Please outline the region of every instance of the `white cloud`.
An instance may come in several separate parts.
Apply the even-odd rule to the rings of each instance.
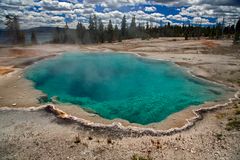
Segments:
[[[238,0],[210,0],[212,1],[206,0],[167,0],[169,1],[163,0],[153,0],[158,4],[159,4],[178,7],[187,6],[187,7],[181,9],[180,15],[185,16],[196,17],[200,16],[201,17],[212,17],[214,18],[225,17],[226,23],[230,23],[231,24],[239,18],[240,8],[240,1]]]
[[[72,7],[75,9],[84,9],[84,5],[80,3],[76,4]]]
[[[225,18],[226,25],[235,23],[235,21],[239,18],[240,8],[240,7],[232,6],[214,6],[206,4],[204,5],[199,6],[197,5],[191,6],[187,8],[182,8],[180,13],[179,14],[183,16],[189,16],[194,18],[195,17],[210,17],[220,19],[218,18],[222,19]]]
[[[206,0],[167,0],[169,1],[163,0],[153,0],[157,3],[158,3],[166,5],[182,6],[199,5],[204,5],[206,4],[216,6],[240,6],[240,1],[238,0],[210,0],[212,1]]]
[[[2,0],[2,4],[3,3],[11,5],[30,5],[34,3],[33,0]]]
[[[40,4],[44,9],[51,10],[71,10],[73,8],[73,4],[72,3],[64,2],[60,2],[57,0],[43,0],[39,2],[39,6]]]
[[[83,0],[83,3],[79,3],[78,0],[65,0],[65,2],[56,0],[42,0],[38,1],[28,0],[1,0],[0,5],[0,20],[1,24],[0,27],[4,27],[3,23],[7,14],[12,14],[17,15],[20,17],[23,27],[50,26],[63,26],[65,23],[65,18],[74,20],[68,25],[74,27],[78,20],[84,22],[88,21],[89,16],[95,14],[106,24],[110,18],[114,24],[120,23],[124,14],[125,14],[129,24],[133,16],[136,16],[136,22],[143,24],[150,20],[155,25],[159,25],[159,23],[170,23],[176,25],[181,24],[181,21],[189,21],[194,24],[198,23],[200,21],[205,24],[213,24],[206,17],[214,17],[221,21],[224,16],[226,24],[232,23],[239,17],[240,9],[240,2],[237,0],[214,0],[210,1],[204,0],[155,0],[155,2],[147,0],[105,0],[101,1],[97,0]],[[178,14],[165,16],[164,14],[158,12],[154,4],[159,4],[179,6],[186,6],[177,8],[176,10],[180,11]],[[122,12],[117,9],[126,5],[131,10],[128,12]],[[95,11],[97,5],[103,6],[103,13]],[[137,11],[135,5],[137,4],[148,4],[148,7],[139,6]],[[177,20],[176,24],[171,22]]]
[[[97,4],[103,6],[107,8],[117,8],[121,6],[132,5],[134,5],[142,3],[147,3],[147,1],[145,0],[105,0],[101,1],[97,0],[84,0],[84,2],[83,0],[84,4]]]
[[[145,9],[145,12],[155,12],[157,10],[156,7],[152,6],[150,7],[145,7],[144,11]]]
[[[183,21],[187,21],[190,20],[186,17],[184,17],[178,14],[179,15],[168,15],[167,18],[173,20]]]

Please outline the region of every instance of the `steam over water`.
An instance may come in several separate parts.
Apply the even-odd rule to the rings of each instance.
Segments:
[[[143,59],[129,54],[93,54],[85,53],[72,54],[68,53],[61,56],[38,63],[27,70],[26,77],[34,82],[36,88],[46,93],[50,97],[57,96],[58,100],[64,103],[72,103],[91,110],[103,117],[109,119],[119,118],[127,120],[133,123],[148,124],[161,121],[171,114],[179,111],[192,105],[198,105],[208,101],[213,101],[219,99],[225,95],[225,88],[219,85],[212,84],[193,77],[180,68],[169,62]]]

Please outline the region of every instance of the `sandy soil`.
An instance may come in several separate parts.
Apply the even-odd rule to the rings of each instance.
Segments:
[[[162,160],[177,159],[181,160],[190,159],[200,160],[205,159],[239,160],[240,154],[240,136],[239,131],[228,131],[225,129],[227,121],[234,110],[233,104],[223,109],[210,114],[206,114],[203,120],[198,122],[195,126],[188,130],[170,136],[156,137],[150,136],[134,137],[123,135],[118,132],[109,132],[102,130],[85,128],[80,125],[61,120],[43,110],[30,112],[21,110],[17,111],[0,111],[0,159],[40,159],[44,160],[49,159],[77,159],[91,160],[96,159],[122,160],[133,159],[133,156],[157,160],[162,159]]]
[[[226,122],[232,112],[234,104],[229,106],[218,111],[205,115],[205,118],[189,130],[171,136],[159,137],[124,138],[118,139],[123,136],[116,133],[99,133],[99,131],[83,128],[79,125],[66,123],[50,114],[43,111],[30,112],[21,110],[17,111],[12,111],[0,110],[0,156],[3,159],[130,159],[134,154],[155,159],[239,159],[239,155],[240,147],[238,142],[240,135],[239,131],[225,131]],[[199,77],[226,84],[239,91],[240,83],[240,46],[232,46],[231,40],[221,40],[217,41],[209,40],[193,40],[185,41],[179,38],[162,38],[147,41],[137,40],[128,40],[121,43],[94,45],[55,45],[51,44],[22,47],[0,47],[0,107],[4,107],[17,108],[39,106],[38,98],[44,94],[32,88],[32,83],[25,79],[23,75],[24,69],[35,62],[47,58],[66,52],[85,51],[114,51],[137,54],[149,58],[169,60],[183,67],[185,67],[195,75]],[[192,107],[171,116],[163,122],[146,126],[157,129],[168,129],[174,127],[181,127],[186,123],[186,119],[193,116]],[[86,112],[75,106],[54,104],[59,108],[72,115],[95,122],[110,124],[112,121],[106,120],[94,114]],[[230,113],[221,119],[216,118],[217,112]],[[78,134],[82,142],[74,144],[74,140]],[[127,126],[129,123],[122,120],[114,120]],[[208,103],[203,106],[207,107],[215,103]],[[219,134],[221,134],[221,138],[219,140]],[[108,135],[110,139],[106,140]]]

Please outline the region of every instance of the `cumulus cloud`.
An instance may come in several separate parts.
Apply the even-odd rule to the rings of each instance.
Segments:
[[[163,0],[153,0],[158,3],[171,5],[180,6],[184,6],[197,5],[201,5],[206,4],[218,6],[222,5],[229,6],[240,6],[240,1],[238,0],[210,0],[212,1],[206,0],[167,0],[169,1]]]
[[[34,3],[33,0],[2,0],[2,4],[3,3],[11,5],[30,5]]]
[[[145,9],[145,12],[155,12],[157,10],[156,7],[152,6],[150,7],[145,7],[144,11]]]
[[[103,6],[107,8],[116,8],[122,6],[130,5],[134,5],[142,3],[146,3],[146,0],[105,0],[101,1],[97,0],[85,0],[82,2],[89,4],[97,4]]]
[[[183,16],[189,16],[194,18],[195,17],[211,17],[219,19],[223,19],[224,18],[227,25],[230,24],[232,24],[239,18],[240,14],[239,16],[240,11],[240,7],[232,6],[214,6],[207,4],[205,5],[200,5],[202,6],[194,5],[186,8],[182,8],[180,13],[179,14]]]
[[[205,18],[199,17],[194,17],[192,20],[192,24],[199,25],[213,25],[213,23],[209,22],[209,20]]]
[[[43,0],[39,2],[38,5],[42,6],[44,9],[49,10],[69,10],[73,9],[73,5],[72,3],[64,2],[60,2],[57,0]]]
[[[167,18],[173,20],[182,21],[186,21],[190,20],[186,17],[184,17],[178,14],[179,15],[168,15]]]
[[[240,9],[240,0],[214,0],[210,1],[206,0],[155,0],[106,0],[101,1],[97,0],[82,0],[81,2],[78,0],[0,0],[0,16],[1,28],[4,27],[3,23],[7,14],[18,15],[21,21],[22,26],[27,28],[41,26],[64,26],[66,19],[70,22],[69,26],[74,28],[78,20],[86,24],[90,15],[96,14],[97,16],[103,20],[106,25],[111,18],[114,24],[120,24],[123,15],[126,15],[129,24],[134,15],[137,23],[146,24],[149,20],[153,25],[157,25],[166,23],[170,23],[174,25],[180,25],[185,22],[188,21],[194,24],[198,24],[200,22],[211,25],[215,23],[209,22],[208,18],[215,18],[221,21],[225,17],[226,24],[233,23],[239,17]],[[176,6],[177,14],[170,14],[165,15],[156,9],[156,5]],[[96,9],[102,7],[101,11]],[[127,8],[127,11],[122,11]],[[123,7],[123,10],[119,9]]]
[[[212,1],[206,0],[167,0],[169,1],[163,0],[154,0],[156,3],[171,6],[176,6],[181,7],[185,6],[185,7],[181,9],[180,15],[195,17],[208,17],[221,18],[225,17],[227,23],[234,23],[235,20],[239,18],[240,8],[240,1],[238,0],[210,0]]]
[[[2,13],[0,15],[3,22],[5,15],[10,14],[17,15],[20,17],[21,23],[23,28],[27,28],[41,26],[64,26],[66,18],[73,21],[68,25],[73,28],[79,20],[85,24],[90,16],[94,14],[101,18],[104,24],[106,25],[109,19],[112,19],[113,24],[120,24],[123,16],[127,16],[128,24],[131,22],[131,18],[135,15],[137,23],[146,24],[147,21],[151,21],[152,23],[156,23],[160,21],[167,21],[163,14],[159,13],[154,13],[156,9],[153,7],[151,7],[152,14],[148,14],[144,12],[144,7],[143,9],[126,12],[122,12],[116,9],[109,8],[113,6],[116,8],[117,6],[120,7],[126,5],[133,5],[147,2],[144,0],[117,0],[100,2],[97,0],[84,0],[83,3],[80,3],[76,0],[64,0],[66,1],[51,0],[31,1],[32,7],[31,5],[25,6],[22,1],[4,0],[4,2],[1,6],[5,6],[6,8],[1,7],[0,10]],[[100,5],[105,7],[105,12],[96,12],[96,5]],[[146,10],[151,10],[149,8]],[[19,9],[22,7],[22,10]],[[31,10],[28,9],[31,8]]]

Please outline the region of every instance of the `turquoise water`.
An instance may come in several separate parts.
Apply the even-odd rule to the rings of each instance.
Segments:
[[[224,87],[195,78],[190,75],[184,70],[169,62],[145,59],[129,54],[88,54],[84,53],[72,54],[68,53],[55,58],[43,61],[31,67],[26,71],[25,76],[34,82],[36,88],[44,92],[50,97],[57,96],[59,102],[76,104],[82,107],[93,111],[105,118],[110,119],[121,118],[133,123],[148,124],[155,122],[160,122],[170,115],[192,105],[198,105],[202,104],[206,101],[213,101],[223,97],[226,91]]]

